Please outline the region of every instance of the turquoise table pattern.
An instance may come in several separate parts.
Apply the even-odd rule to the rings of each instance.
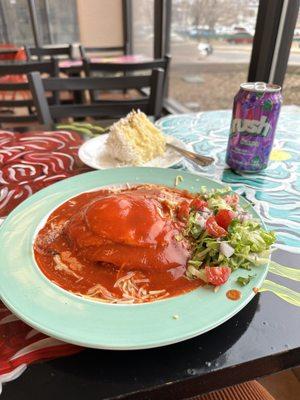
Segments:
[[[276,231],[277,241],[276,247],[281,250],[281,259],[286,252],[289,257],[296,260],[296,255],[300,255],[300,107],[288,106],[282,109],[278,124],[271,158],[267,169],[258,174],[240,174],[229,169],[225,163],[225,157],[231,119],[231,111],[227,110],[204,112],[191,114],[171,115],[160,119],[157,124],[165,134],[175,136],[187,144],[188,149],[207,155],[213,156],[216,160],[214,164],[208,167],[200,167],[186,160],[174,168],[186,169],[229,185],[236,191],[244,196],[254,204],[254,208],[258,211],[269,229]]]

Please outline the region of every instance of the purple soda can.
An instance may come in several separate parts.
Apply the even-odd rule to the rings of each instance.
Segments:
[[[254,173],[265,169],[267,166],[274,139],[276,126],[282,102],[281,87],[278,85],[261,82],[250,82],[241,84],[240,89],[234,99],[232,119],[226,157],[226,162],[230,168],[237,171]]]

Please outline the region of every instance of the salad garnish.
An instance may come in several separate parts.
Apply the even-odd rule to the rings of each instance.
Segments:
[[[255,274],[253,275],[248,275],[248,277],[244,277],[240,276],[237,278],[237,283],[241,286],[245,286],[257,275]]]
[[[191,240],[193,247],[193,254],[189,261],[186,274],[189,279],[199,278],[205,282],[215,286],[223,285],[228,279],[232,271],[239,268],[251,271],[253,267],[266,263],[271,251],[271,247],[276,241],[274,232],[265,230],[260,224],[247,210],[248,206],[242,207],[239,203],[239,196],[228,187],[208,191],[206,187],[202,187],[200,193],[189,203],[182,203],[177,210],[178,219],[186,222],[186,228],[183,235]],[[245,278],[241,276],[237,278],[237,283],[242,286],[247,285],[255,275],[250,274]]]

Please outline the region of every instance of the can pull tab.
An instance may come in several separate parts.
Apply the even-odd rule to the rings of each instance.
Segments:
[[[266,91],[267,87],[266,83],[264,82],[255,82],[255,85],[254,86],[256,91]]]

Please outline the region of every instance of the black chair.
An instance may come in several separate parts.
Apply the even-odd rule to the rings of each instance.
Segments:
[[[52,46],[53,47],[48,46],[42,47],[31,47],[25,46],[25,50],[28,60],[37,60],[35,59],[41,60],[45,58],[57,58],[72,59],[73,57],[73,47],[71,43],[70,45]]]
[[[151,75],[143,76],[114,77],[86,78],[70,78],[66,79],[56,78],[51,78],[42,80],[40,74],[36,72],[29,74],[28,78],[40,123],[47,126],[47,128],[52,128],[55,122],[69,117],[78,118],[86,117],[107,118],[118,118],[124,116],[133,109],[139,109],[149,115],[153,115],[155,118],[159,118],[162,108],[164,72],[162,69],[154,69]],[[140,90],[146,87],[150,87],[150,94],[141,98],[126,100],[102,100],[96,103],[84,104],[58,105],[49,105],[45,97],[45,91],[57,92],[66,90],[71,91],[84,91],[93,89],[98,90],[116,90],[133,89]]]
[[[31,72],[35,71],[53,77],[58,76],[58,68],[56,60],[49,60],[51,61],[35,62],[3,62],[0,64],[0,124],[7,123],[25,123],[38,121],[38,117],[37,114],[32,112],[32,108],[34,107],[34,103],[30,93],[29,83],[23,80],[23,76]],[[29,112],[23,115],[15,115],[9,111],[12,109],[19,109],[21,108],[27,108]],[[1,80],[4,76],[13,77],[21,77],[20,82],[13,82],[13,79],[5,79],[5,81]],[[57,98],[53,96],[48,99],[53,103],[57,102]],[[25,97],[22,99],[16,97]]]
[[[91,54],[101,54],[105,55],[108,53],[115,53],[119,54],[124,55],[126,51],[126,46],[105,47],[89,47],[81,45],[79,45],[79,49],[80,55],[82,59],[88,58]]]
[[[166,55],[163,59],[156,59],[149,61],[130,63],[112,63],[106,62],[100,63],[91,61],[87,58],[83,58],[83,68],[86,76],[91,77],[98,72],[104,73],[106,76],[121,73],[125,76],[133,75],[142,71],[145,73],[148,71],[150,72],[154,69],[161,68],[164,72],[163,93],[165,93],[165,88],[171,57],[170,55]],[[98,101],[95,92],[92,90],[90,93],[91,98],[94,102]],[[146,94],[145,90],[142,90],[141,94]]]

